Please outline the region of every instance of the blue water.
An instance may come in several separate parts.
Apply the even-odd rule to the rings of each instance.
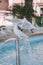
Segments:
[[[43,65],[43,35],[39,35],[41,36],[34,36],[29,38],[29,40],[30,46],[29,44],[27,45],[26,46],[27,42],[22,41],[24,40],[19,40],[20,54],[20,65]],[[0,42],[0,65],[16,65],[16,52],[17,50],[16,45],[16,41],[12,41],[14,40],[7,42]],[[31,46],[28,48],[26,47]]]

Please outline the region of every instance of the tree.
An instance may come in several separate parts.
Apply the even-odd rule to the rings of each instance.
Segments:
[[[24,13],[24,15],[27,19],[27,20],[31,21],[34,11],[32,7],[31,6],[27,6],[25,5],[23,9]]]
[[[23,6],[17,5],[13,5],[12,12],[14,17],[15,16],[19,16],[17,17],[22,18],[23,17],[22,12],[23,12],[22,9],[23,11]]]
[[[32,7],[32,4],[33,0],[25,0],[25,4],[26,6],[31,5]]]
[[[30,4],[29,4],[22,6],[18,5],[14,5],[12,11],[14,16],[15,15],[16,15],[20,17],[21,18],[26,17],[27,19],[27,20],[31,21],[31,17],[32,17],[34,11],[32,5]]]
[[[27,20],[28,18],[31,22],[32,19],[32,16],[30,15],[34,12],[33,9],[32,4],[33,0],[25,0],[25,6],[28,7],[29,7],[29,11],[30,13],[29,18],[27,15]]]

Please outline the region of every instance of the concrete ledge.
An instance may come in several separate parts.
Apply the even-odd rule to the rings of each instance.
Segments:
[[[26,35],[32,37],[30,36],[34,36],[43,35],[43,31],[39,31],[32,33],[25,30],[21,31],[24,32]]]
[[[43,35],[43,32],[35,32],[37,33],[33,33],[29,34],[30,37],[33,36]]]
[[[18,38],[18,36],[17,36],[13,33],[9,33],[9,34],[2,36],[0,36],[0,41],[2,42],[10,38]]]

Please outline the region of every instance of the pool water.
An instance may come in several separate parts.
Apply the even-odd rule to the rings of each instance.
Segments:
[[[20,55],[19,53],[20,57],[20,65],[43,65],[43,35],[39,35],[41,36],[34,36],[29,38],[29,42],[28,42],[26,42],[20,39],[19,42],[19,51]],[[0,42],[0,65],[18,65],[17,62],[17,56],[16,58],[17,52],[16,53],[17,49],[17,45],[15,40],[11,40],[7,42]],[[29,43],[31,44],[29,45],[28,43]]]

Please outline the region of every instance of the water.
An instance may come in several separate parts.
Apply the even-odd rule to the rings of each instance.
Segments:
[[[17,54],[18,52],[17,46],[18,47],[17,45],[18,43],[15,43],[17,42],[13,39],[14,40],[10,40],[6,42],[0,42],[0,65],[43,65],[43,35],[41,36],[36,36],[30,37],[30,38],[19,30],[18,29],[16,26],[15,24],[14,30],[15,34],[19,36],[17,37],[21,38],[19,40],[19,55]],[[19,57],[18,58],[18,56],[19,56]],[[17,60],[18,59],[20,60]],[[18,62],[19,62],[19,63],[18,64]]]
[[[41,36],[34,36],[29,38],[30,42],[30,45],[27,44],[29,44],[28,41],[19,40],[20,45],[19,43],[20,58],[20,65],[43,65],[43,35],[39,35]],[[0,65],[16,65],[17,64],[16,61],[17,60],[16,55],[17,48],[16,47],[16,41],[15,40],[11,40],[5,43],[6,42],[0,42]],[[29,47],[29,48],[28,49],[28,47]]]
[[[7,65],[13,64],[11,65],[16,65],[16,49],[17,51],[16,45],[16,41],[10,41],[6,43],[4,42],[1,43],[0,41],[0,60],[1,58],[0,63],[1,65],[5,65],[9,64]],[[26,48],[29,46],[27,44],[29,43],[26,44],[23,40],[19,40],[20,45],[20,64],[22,65],[22,63],[21,61],[23,61],[22,57],[26,58],[24,56],[25,54],[28,55],[28,52],[30,54],[28,51],[31,51],[27,49],[29,48]],[[25,61],[26,61],[26,59],[23,63],[23,65]],[[28,58],[30,56],[26,57]]]
[[[20,55],[21,59],[21,61],[23,61],[22,56],[23,58],[26,53],[27,57],[27,60],[28,60],[28,57],[30,60],[32,55],[31,48],[29,40],[29,37],[19,30],[17,26],[19,24],[15,23],[14,28],[14,33],[21,39],[23,39],[21,40],[25,42],[24,43],[23,50],[20,54],[24,54],[22,55],[24,56]],[[24,63],[24,65],[26,65],[26,64],[26,63],[22,62],[23,63]],[[31,62],[29,62],[30,65]],[[28,65],[28,63],[27,63],[27,65]],[[19,63],[18,65],[20,65]],[[18,56],[18,58],[19,58],[19,57]],[[28,61],[25,61],[26,62]],[[21,63],[21,65],[22,65],[22,64]],[[19,55],[19,54],[18,54],[18,55]]]

